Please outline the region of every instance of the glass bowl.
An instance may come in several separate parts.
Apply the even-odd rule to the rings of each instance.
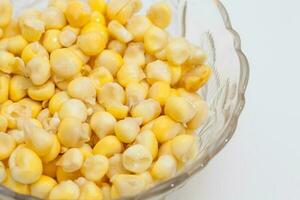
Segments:
[[[240,38],[236,31],[232,28],[228,14],[225,8],[219,0],[168,0],[173,8],[173,21],[170,27],[168,28],[172,35],[178,35],[185,36],[189,41],[202,47],[208,53],[209,57],[207,63],[213,67],[213,76],[206,86],[199,91],[210,106],[210,112],[209,117],[199,130],[200,147],[198,157],[193,161],[181,172],[175,177],[167,181],[161,183],[138,195],[131,197],[121,198],[125,200],[156,199],[162,199],[169,193],[184,185],[188,179],[196,173],[200,172],[207,164],[225,145],[231,138],[236,128],[238,120],[245,103],[245,91],[247,86],[249,75],[249,68],[247,60],[241,49],[241,43]],[[47,4],[48,0],[28,0],[24,1],[16,0],[12,0],[15,7],[14,13],[17,15],[23,10],[29,8],[44,8]],[[0,186],[0,199],[5,199],[25,200],[37,199],[33,197],[17,194],[6,188]],[[145,12],[149,6],[156,1],[150,0],[142,0],[144,5],[143,9],[139,12]]]

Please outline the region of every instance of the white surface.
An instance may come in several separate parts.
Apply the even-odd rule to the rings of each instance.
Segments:
[[[300,0],[223,0],[231,18],[233,26],[241,35],[243,49],[249,60],[251,71],[250,80],[247,92],[246,105],[242,115],[235,135],[231,141],[203,171],[195,176],[184,188],[171,195],[168,199],[175,200],[300,200],[300,127],[300,67],[299,63],[300,57],[300,26],[299,22],[300,16]]]

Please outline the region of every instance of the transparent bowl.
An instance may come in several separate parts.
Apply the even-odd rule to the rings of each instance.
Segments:
[[[239,36],[236,31],[232,28],[228,14],[225,8],[219,0],[168,0],[172,5],[174,18],[169,30],[173,35],[181,35],[186,37],[189,41],[202,47],[209,54],[208,64],[213,67],[213,76],[206,86],[199,91],[210,105],[210,114],[208,119],[198,131],[201,144],[197,158],[191,163],[179,174],[175,177],[169,180],[159,184],[148,190],[138,195],[122,199],[126,200],[155,199],[162,199],[169,193],[184,185],[188,179],[196,173],[200,172],[215,155],[222,149],[232,136],[236,128],[239,117],[245,103],[245,92],[249,76],[249,68],[247,60],[241,49],[241,42]],[[44,8],[47,4],[48,0],[13,0],[15,8],[15,15],[18,15],[22,10],[33,7],[38,8]],[[0,199],[37,199],[33,197],[16,194],[8,189],[0,186]],[[155,1],[151,0],[142,0],[144,5],[142,13]]]

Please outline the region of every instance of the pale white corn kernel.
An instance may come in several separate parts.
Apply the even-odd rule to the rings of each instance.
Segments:
[[[101,139],[106,136],[114,133],[114,127],[117,121],[116,120],[113,115],[108,112],[102,111],[101,111],[93,114],[90,120],[90,124],[92,129],[99,139]]]
[[[20,144],[25,143],[25,139],[24,132],[22,130],[14,129],[9,131],[8,130],[8,134],[12,136],[14,139],[16,143],[16,144]]]
[[[83,156],[80,150],[81,149],[75,148],[70,148],[72,149],[68,149],[57,162],[57,166],[61,166],[64,171],[69,173],[74,172],[78,170],[82,167],[83,163]]]
[[[95,104],[96,100],[96,88],[94,83],[92,79],[88,77],[78,77],[70,82],[67,89],[69,95],[74,98],[77,98],[87,103],[91,104]]]
[[[22,22],[20,26],[20,29],[23,37],[29,42],[33,42],[38,41],[41,39],[42,35],[45,31],[45,23],[41,20],[37,18],[29,17],[25,17]]]
[[[105,175],[107,172],[109,168],[109,164],[108,160],[105,156],[101,155],[92,155],[85,160],[81,169],[81,172],[87,180],[94,181],[98,181],[102,179]]]
[[[115,154],[115,155],[109,158],[109,171],[108,169],[107,175],[110,179],[111,178],[115,175],[120,174],[127,174],[130,172],[124,168],[122,161],[122,155],[120,154]]]
[[[186,135],[179,135],[172,139],[171,144],[171,148],[172,152],[176,159],[180,161],[181,162],[185,163],[193,159],[197,156],[198,148],[198,143],[196,140],[196,136],[190,135],[188,135],[184,134]]]
[[[11,154],[15,148],[16,147],[16,143],[14,139],[15,138],[10,135],[2,132],[0,132],[0,160],[3,160],[8,158]]]
[[[29,61],[26,66],[26,72],[30,78],[33,84],[38,85],[42,85],[46,83],[50,77],[51,76],[50,63],[48,58],[46,57],[44,57],[36,56]]]
[[[143,191],[147,188],[147,184],[145,180],[142,176],[137,175],[125,174],[118,174],[113,177],[112,180],[113,185],[111,190],[115,189],[117,191],[115,191],[119,197],[125,197],[135,195]],[[113,191],[110,192],[113,193]]]
[[[158,159],[154,164],[151,170],[151,175],[152,175],[154,179],[162,181],[171,178],[176,174],[177,168],[177,162],[175,158],[171,155],[163,155],[158,158]]]
[[[144,48],[142,43],[130,43],[125,51],[124,56],[124,63],[129,64],[137,65],[141,67],[143,67],[145,65],[145,61]]]
[[[140,102],[132,108],[131,113],[132,116],[136,118],[140,118],[143,120],[143,124],[145,124],[159,116],[161,112],[161,108],[160,104],[156,101],[152,99],[147,99]]]
[[[168,61],[176,65],[180,65],[186,62],[188,59],[190,55],[190,51],[189,46],[187,42],[184,38],[174,38],[170,40],[166,48],[166,53]]]
[[[48,200],[59,200],[57,199],[66,200],[71,200],[78,199],[80,195],[80,190],[78,186],[74,182],[70,180],[65,180],[67,181],[63,181],[56,185],[51,191],[48,198],[50,199]]]
[[[121,24],[118,21],[114,20],[112,22],[111,20],[109,24],[108,25],[108,30],[110,34],[118,40],[122,42],[126,43],[130,42],[133,38],[132,34]]]
[[[150,130],[143,130],[145,131],[141,131],[139,135],[137,137],[135,143],[143,145],[149,149],[152,155],[152,158],[155,159],[157,155],[158,151],[158,142],[154,133]]]
[[[136,41],[143,41],[144,37],[144,36],[146,32],[151,26],[151,21],[145,16],[141,15],[138,15],[131,17],[128,21],[126,25],[127,30],[133,35],[133,40]]]
[[[135,64],[130,63],[130,64],[125,63],[120,69],[117,74],[117,79],[120,84],[125,87],[129,84],[135,82],[139,82],[145,78],[145,75],[141,67]]]
[[[123,55],[123,54],[126,48],[126,44],[118,40],[111,40],[108,45],[108,49],[111,50],[116,51],[114,52],[121,54],[119,55]]]
[[[165,48],[168,42],[168,34],[163,30],[158,27],[154,26],[151,26],[146,32],[144,36],[144,41],[145,49],[148,53],[152,54]]]
[[[41,18],[44,22],[45,23],[45,27],[47,30],[50,29],[59,29],[63,28],[66,24],[66,20],[63,12],[59,9],[55,7],[47,7],[41,14]]]
[[[121,56],[118,52],[111,50],[103,50],[96,58],[95,63],[95,67],[104,67],[109,70],[110,74],[111,73],[114,77],[115,75],[123,64],[123,60]]]
[[[115,82],[111,83],[107,83],[102,86],[99,90],[99,92],[97,96],[97,99],[99,103],[105,106],[110,104],[113,102],[121,103],[121,104],[125,103],[125,92],[122,86]]]
[[[163,1],[159,1],[161,2],[154,3],[150,8],[148,11],[147,15],[152,22],[152,23],[161,28],[166,28],[171,22],[172,15],[172,11],[170,5],[167,3]]]
[[[70,99],[63,103],[59,111],[59,115],[60,119],[71,118],[69,117],[77,118],[82,122],[86,121],[87,117],[87,108],[85,104],[81,101],[77,99]]]
[[[64,47],[69,47],[71,46],[76,42],[77,36],[74,32],[68,29],[66,29],[61,32],[59,36],[59,40],[60,44]]]
[[[141,6],[141,1],[139,0],[111,0],[113,1],[109,1],[107,5],[107,16],[110,20],[114,20],[112,19],[118,20],[121,24],[125,24],[130,17],[135,13],[140,10]]]
[[[132,82],[134,83],[131,83],[126,86],[126,91],[125,89],[126,95],[127,105],[130,107],[135,105],[142,101],[146,98],[148,93],[148,89],[144,84],[140,83]]]
[[[124,119],[119,121],[115,124],[114,129],[115,134],[120,141],[124,143],[131,143],[134,141],[138,134],[140,130],[139,124],[140,126],[140,121],[134,118],[126,118]]]
[[[157,81],[162,81],[166,82],[170,84],[171,82],[171,72],[169,67],[167,63],[160,60],[157,60],[146,65],[146,76],[149,83],[152,84]]]
[[[195,46],[191,44],[190,45],[190,55],[187,61],[187,64],[192,65],[200,65],[204,64],[207,59],[207,55],[204,51],[204,50],[199,47]]]

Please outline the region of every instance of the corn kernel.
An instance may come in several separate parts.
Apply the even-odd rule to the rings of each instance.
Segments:
[[[4,38],[0,40],[0,50],[5,50],[6,51],[7,50],[9,38]]]
[[[41,19],[45,24],[45,26],[46,30],[51,29],[59,29],[63,28],[66,24],[66,19],[64,15],[63,10],[62,12],[59,8],[53,7],[49,7],[44,10],[43,11],[41,15]]]
[[[16,36],[20,34],[20,31],[19,26],[17,20],[13,19],[11,19],[9,24],[4,28],[2,28],[3,30],[3,38],[8,38]]]
[[[172,152],[176,159],[184,163],[185,163],[195,158],[197,154],[198,146],[198,144],[196,140],[196,136],[188,135],[179,135],[172,139],[171,146]]]
[[[56,178],[56,172],[57,168],[56,164],[57,160],[56,159],[48,163],[43,163],[43,174],[50,177],[55,178]]]
[[[121,153],[123,150],[123,145],[118,139],[116,136],[110,135],[112,136],[106,136],[99,141],[95,146],[93,149],[93,154],[99,155],[103,155],[109,158],[115,154]]]
[[[0,73],[0,104],[1,104],[8,100],[9,93],[10,83],[10,77],[7,75]]]
[[[207,54],[203,51],[204,50],[200,48],[192,45],[190,45],[190,55],[187,61],[188,64],[191,65],[200,65],[204,64],[207,59]]]
[[[59,111],[59,115],[60,119],[71,118],[69,117],[77,118],[82,122],[86,121],[87,117],[87,109],[85,105],[82,101],[75,99],[70,99],[63,103]]]
[[[107,41],[105,37],[102,37],[102,35],[96,32],[87,32],[89,33],[84,33],[79,36],[78,39],[78,44],[80,48],[86,55],[90,56],[94,56],[99,54],[106,47]]]
[[[142,67],[144,67],[145,63],[144,47],[142,43],[130,43],[125,51],[124,56],[124,63],[129,64],[136,65]]]
[[[41,177],[43,168],[41,160],[35,152],[23,146],[18,146],[12,153],[9,159],[9,167],[11,174],[12,178],[16,181],[23,184],[30,184],[35,182]]]
[[[33,42],[38,41],[41,39],[42,35],[45,31],[45,23],[41,20],[37,18],[29,17],[28,17],[23,18],[23,19],[20,27],[22,36],[29,42]]]
[[[47,51],[41,44],[37,42],[35,42],[28,44],[23,50],[21,56],[25,63],[27,63],[34,57],[39,56],[43,57],[44,56],[48,58],[49,58],[49,55]]]
[[[25,22],[24,23],[25,19],[40,19],[41,17],[41,11],[34,8],[30,8],[32,9],[28,9],[24,10],[18,18],[18,26],[20,27],[24,26]]]
[[[100,13],[105,13],[106,9],[106,4],[105,0],[88,0],[89,5],[93,11],[96,11]]]
[[[160,103],[162,105],[164,105],[169,97],[171,92],[171,88],[169,84],[165,82],[159,81],[157,82],[156,82],[150,87],[148,96],[153,99]]]
[[[123,60],[121,56],[117,53],[111,50],[104,50],[104,52],[103,50],[99,56],[98,55],[95,61],[95,67],[104,67],[110,71],[110,73],[114,76],[123,64]]]
[[[50,99],[48,107],[51,114],[53,114],[59,111],[64,102],[65,102],[70,99],[67,93],[65,92],[59,92],[57,93]]]
[[[92,115],[90,122],[91,127],[95,134],[101,139],[107,135],[110,135],[114,133],[114,127],[116,123],[116,118],[115,120],[114,116],[107,112],[101,111],[99,112],[97,112]]]
[[[91,16],[91,20],[89,21],[94,22],[101,24],[105,26],[106,24],[106,20],[104,14],[103,16],[103,12],[95,11],[93,11]],[[94,0],[89,0],[92,1]]]
[[[57,158],[59,154],[61,149],[61,145],[58,139],[58,136],[56,135],[52,135],[53,139],[53,143],[50,150],[45,156],[41,157],[41,158],[43,162],[44,163],[48,163],[56,159]]]
[[[9,157],[12,153],[16,146],[16,143],[14,139],[11,135],[1,132],[0,133],[0,160],[3,160]]]
[[[31,113],[30,107],[27,105],[22,105],[18,103],[14,103],[10,101],[6,101],[8,102],[3,103],[1,110],[1,114],[5,116],[8,122],[8,128],[13,129],[15,129],[17,126],[17,119],[22,118],[30,118],[32,114]]]
[[[161,112],[161,108],[158,102],[152,99],[148,99],[140,102],[132,108],[131,113],[132,116],[137,118],[141,118],[143,122],[143,124],[145,124],[159,116],[159,115]]]
[[[59,9],[63,12],[65,12],[67,8],[68,4],[68,2],[71,0],[50,0],[48,4],[48,7],[54,7]]]
[[[118,83],[114,82],[112,83],[107,83],[102,86],[99,90],[97,97],[99,103],[104,105],[105,106],[110,104],[113,102],[117,102],[122,104],[125,103],[125,94],[124,90]]]
[[[7,73],[9,74],[13,72],[13,68],[12,66],[14,62],[14,55],[6,51],[2,50],[0,50],[0,71],[5,72],[3,73]]]
[[[63,181],[56,185],[51,191],[48,198],[50,199],[48,200],[71,200],[78,199],[78,198],[80,195],[80,191],[79,187],[72,181],[68,180],[67,181]]]
[[[16,55],[20,55],[25,47],[26,47],[28,43],[27,42],[21,35],[19,35],[9,38],[7,45],[7,50],[12,53]]]
[[[22,76],[16,75],[17,76],[13,76],[10,82],[9,95],[11,100],[14,101],[18,101],[25,97],[27,94],[27,89],[32,86],[32,84],[30,80]]]
[[[66,172],[70,173],[74,172],[78,170],[82,167],[83,163],[83,156],[81,152],[78,148],[72,148],[68,150],[67,150],[57,162],[57,166],[63,167],[61,168]]]
[[[90,19],[91,12],[89,7],[84,3],[80,1],[75,0],[69,2],[67,8],[65,12],[65,15],[70,25],[76,27],[81,27],[85,25]]]
[[[154,164],[151,170],[151,174],[154,179],[163,181],[173,177],[176,173],[177,167],[177,162],[175,158],[171,155],[163,155],[158,158],[158,159]]]
[[[108,28],[104,25],[96,22],[90,22],[84,26],[81,30],[81,34],[91,33],[95,33],[99,34],[102,38],[102,42],[103,40],[106,44],[109,38],[108,32]]]
[[[126,25],[127,30],[133,35],[133,40],[136,41],[143,41],[146,31],[150,28],[152,23],[151,22],[146,16],[140,15],[136,15],[138,16],[134,16],[129,19]]]
[[[71,173],[68,173],[64,171],[61,167],[57,167],[56,176],[58,182],[60,183],[64,181],[72,180],[76,180],[78,178],[82,176],[79,170],[75,172]]]
[[[168,36],[166,32],[158,27],[154,26],[152,26],[145,32],[144,37],[144,41],[145,49],[148,53],[153,54],[156,52],[161,50],[166,47],[166,46],[168,42]]]
[[[165,62],[158,60],[147,64],[146,69],[146,76],[149,83],[152,84],[157,81],[163,81],[170,84],[171,82],[172,75],[168,64]]]
[[[176,65],[180,65],[186,62],[188,59],[190,55],[190,51],[189,46],[187,42],[184,38],[174,38],[170,40],[166,48],[166,52],[168,61]]]
[[[79,72],[83,64],[79,57],[78,58],[76,54],[74,54],[72,50],[67,48],[62,48],[64,49],[58,49],[53,51],[50,56],[50,61],[52,69],[55,75],[64,79],[66,79],[70,78]]]
[[[94,182],[86,181],[86,182],[80,185],[80,195],[78,199],[79,200],[103,200],[103,195],[101,190]]]
[[[146,189],[147,185],[147,184],[144,178],[138,175],[122,174],[118,174],[120,175],[117,175],[112,178],[112,182],[113,184],[111,190],[116,190],[115,192],[117,196],[117,198],[122,197],[130,196],[135,195],[141,192]],[[113,193],[113,191],[110,192]]]
[[[42,108],[41,104],[40,103],[29,98],[25,98],[21,100],[18,103],[21,105],[29,108],[31,112],[31,117],[33,118],[37,117],[37,116],[41,110]]]
[[[48,197],[50,193],[50,192],[57,184],[57,182],[52,178],[48,176],[42,175],[38,181],[30,185],[30,187],[31,195],[32,195],[39,198],[44,199]]]
[[[109,43],[107,48],[110,50],[112,50],[121,55],[123,55],[124,52],[126,47],[125,43],[122,42],[118,40],[111,40]]]
[[[132,34],[121,24],[118,21],[114,20],[112,22],[111,20],[109,24],[108,25],[108,30],[111,35],[118,40],[124,43],[126,43],[130,42],[133,38]]]
[[[43,45],[50,53],[57,49],[60,49],[62,47],[59,41],[59,36],[61,32],[61,31],[54,29],[52,30],[50,30],[46,31],[43,37],[42,42]]]
[[[147,97],[148,91],[148,87],[141,83],[134,82],[129,84],[126,87],[126,93],[127,105],[132,106],[134,106],[142,101]]]
[[[182,73],[182,68],[180,66],[174,65],[169,65],[171,72],[171,85],[173,86],[177,84],[180,80]]]
[[[62,30],[63,31],[67,31],[65,30],[73,32],[76,36],[78,36],[81,30],[80,28],[77,28],[70,25],[65,26]]]
[[[74,45],[70,47],[67,49],[71,50],[72,54],[73,52],[81,62],[83,64],[89,63],[87,62],[90,60],[90,56],[85,55],[81,49],[80,49],[78,45]]]
[[[16,181],[12,176],[10,170],[7,169],[6,172],[6,179],[3,181],[2,185],[10,189],[15,192],[22,194],[28,195],[30,194],[29,185],[23,184]]]
[[[32,99],[37,101],[41,101],[48,100],[54,95],[55,91],[55,86],[53,82],[49,81],[43,85],[39,86],[32,86],[28,88],[28,96]]]
[[[152,155],[152,158],[155,159],[157,155],[158,151],[158,142],[154,133],[150,130],[144,130],[146,131],[141,131],[139,135],[137,137],[135,142],[136,144],[140,144],[148,148],[150,151]]]
[[[107,176],[111,179],[114,175],[121,174],[128,174],[129,172],[129,171],[125,169],[122,163],[122,155],[120,154],[116,154],[110,158],[109,161],[109,169],[107,173]]]
[[[101,155],[94,155],[89,157],[85,160],[81,169],[81,172],[85,177],[86,178],[91,181],[98,181],[102,179],[107,172],[109,167],[109,163],[107,158],[105,156]]]
[[[42,85],[46,83],[50,77],[51,75],[50,63],[48,58],[44,57],[36,56],[29,61],[26,66],[26,70],[29,77],[33,84],[38,85]]]
[[[117,74],[117,79],[120,84],[125,87],[129,84],[132,83],[142,81],[140,80],[144,79],[145,75],[143,71],[138,65],[124,64],[120,69]]]
[[[171,22],[172,15],[172,11],[170,5],[165,2],[158,2],[154,4],[153,4],[148,11],[147,15],[152,22],[154,24],[159,27],[164,29],[164,28],[168,27]]]
[[[61,122],[59,126],[57,135],[60,142],[63,146],[68,147],[81,147],[85,142],[89,141],[90,137],[89,133],[86,129],[85,124],[82,124],[80,120],[76,118],[64,118]]]
[[[1,27],[6,27],[10,22],[12,17],[13,11],[13,6],[11,2],[9,1],[11,0],[2,0],[0,3],[1,16],[0,17],[0,27],[3,28]]]
[[[140,124],[138,120],[133,118],[126,118],[124,119],[119,121],[115,124],[114,129],[115,134],[120,141],[124,143],[131,143],[134,141],[138,134],[140,130],[139,124],[140,126]]]
[[[105,183],[104,182],[101,186],[101,188],[103,196],[103,200],[111,200],[111,191],[110,193],[111,188],[109,184]]]
[[[207,104],[202,100],[200,100],[197,106],[196,111],[196,115],[187,123],[187,127],[194,130],[200,127],[207,117],[209,112],[209,108]]]
[[[158,154],[159,157],[163,155],[173,155],[172,150],[172,145],[171,147],[172,141],[173,140],[170,140],[166,142],[162,144],[161,144],[159,149]]]
[[[135,144],[126,149],[122,155],[122,159],[123,165],[127,170],[136,173],[141,173],[146,171],[151,165],[153,159],[150,151],[148,148],[140,144]]]
[[[0,132],[6,132],[8,126],[8,122],[4,115],[0,115]]]
[[[69,47],[73,45],[77,39],[77,35],[72,31],[68,29],[61,31],[58,37],[58,39],[60,43],[63,47]]]
[[[2,161],[0,161],[0,183],[1,183],[5,180],[7,175],[6,174],[6,170],[4,165]]]
[[[129,107],[117,102],[113,102],[110,104],[105,105],[106,111],[110,113],[117,119],[123,119],[128,115]]]
[[[78,149],[81,151],[83,158],[83,160],[86,160],[88,157],[93,155],[91,146],[88,144],[84,144]]]
[[[162,115],[156,119],[155,120],[151,129],[155,135],[158,141],[158,142],[163,143],[173,138],[177,135],[178,135],[181,130],[182,126],[178,123],[177,123],[167,116],[166,115]]]
[[[96,89],[94,83],[92,79],[87,77],[80,77],[71,81],[68,86],[67,91],[70,96],[74,98],[77,98],[81,100],[87,102],[85,103],[95,104],[96,98]]]

